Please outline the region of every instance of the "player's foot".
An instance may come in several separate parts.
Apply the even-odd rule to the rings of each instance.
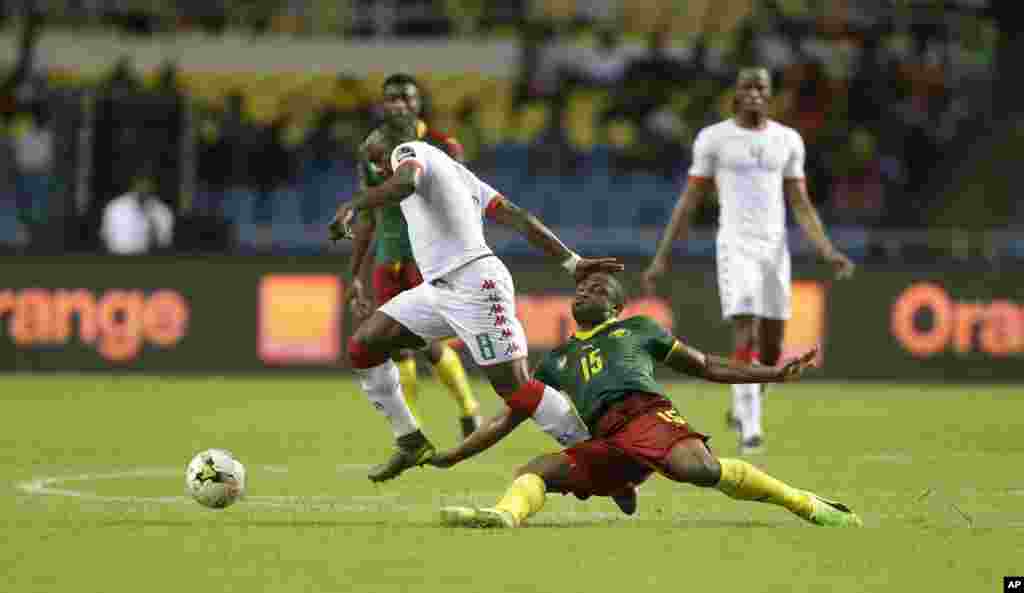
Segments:
[[[860,527],[864,525],[858,515],[845,505],[839,502],[823,498],[811,492],[806,492],[812,499],[814,508],[808,520],[816,525],[830,527]]]
[[[374,482],[381,482],[395,478],[407,469],[425,464],[432,458],[436,451],[434,447],[418,429],[414,432],[397,438],[398,449],[392,455],[388,461],[372,468],[368,475],[369,479]]]
[[[478,415],[471,415],[460,418],[460,426],[463,439],[468,437],[482,425],[482,417]]]
[[[758,434],[747,439],[742,439],[740,443],[739,452],[740,455],[755,455],[764,453],[764,444],[763,437]]]
[[[637,489],[635,486],[631,486],[619,493],[612,495],[611,498],[624,514],[629,515],[635,514],[638,506],[637,493]]]
[[[727,427],[732,430],[739,432],[742,427],[739,417],[735,415],[734,410],[731,408],[726,411],[725,420]]]
[[[518,526],[514,516],[510,512],[492,508],[475,509],[470,507],[451,506],[442,508],[440,512],[442,524],[448,526],[490,528],[514,528]]]

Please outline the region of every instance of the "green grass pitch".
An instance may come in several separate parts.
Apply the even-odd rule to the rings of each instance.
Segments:
[[[806,525],[780,508],[733,501],[718,493],[654,478],[641,489],[639,516],[623,517],[609,500],[549,496],[546,508],[524,529],[502,532],[440,528],[437,510],[443,504],[491,504],[504,489],[514,468],[554,445],[528,424],[494,449],[451,470],[417,469],[379,487],[365,479],[365,470],[391,450],[390,432],[349,378],[171,378],[86,376],[1,376],[0,484],[0,592],[370,592],[579,592],[680,590],[746,592],[1001,591],[1002,576],[1024,573],[1024,430],[1020,387],[803,383],[772,390],[765,404],[768,453],[751,460],[779,478],[848,503],[864,517],[864,530],[829,530]],[[193,453],[206,447],[229,447],[248,466],[248,499],[225,511],[209,511],[184,498],[183,468]],[[710,384],[678,383],[669,389],[678,406],[698,429],[713,435],[711,443],[720,456],[734,455],[737,444],[722,422],[729,389]],[[424,379],[420,407],[426,431],[440,447],[453,444],[458,430],[453,405],[434,380]],[[492,391],[476,384],[487,413],[499,407]]]

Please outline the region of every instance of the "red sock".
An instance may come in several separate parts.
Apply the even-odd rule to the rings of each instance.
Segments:
[[[534,413],[542,400],[545,384],[535,379],[531,379],[530,381],[524,384],[514,393],[505,399],[505,403],[510,408],[530,416]]]
[[[350,337],[348,344],[348,354],[352,367],[356,369],[365,369],[375,367],[380,365],[387,361],[389,357],[387,353],[380,353],[372,351],[359,342],[354,339],[354,337]]]
[[[733,354],[733,360],[750,364],[759,361],[759,353],[757,350],[750,348],[738,348]]]

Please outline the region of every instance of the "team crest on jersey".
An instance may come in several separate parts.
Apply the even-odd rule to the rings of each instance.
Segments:
[[[395,159],[396,163],[400,163],[409,158],[416,158],[416,154],[414,148],[406,145],[398,147],[395,153]]]
[[[567,356],[564,356],[564,355],[559,358],[557,362],[557,366],[559,370],[564,370],[567,364]]]
[[[628,329],[621,328],[615,330],[610,333],[610,336],[616,338],[627,336],[630,333]]]

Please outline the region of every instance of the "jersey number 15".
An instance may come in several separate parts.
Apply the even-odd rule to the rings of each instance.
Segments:
[[[581,370],[584,382],[589,382],[593,376],[601,372],[604,368],[604,363],[599,349],[594,349],[580,359]]]

